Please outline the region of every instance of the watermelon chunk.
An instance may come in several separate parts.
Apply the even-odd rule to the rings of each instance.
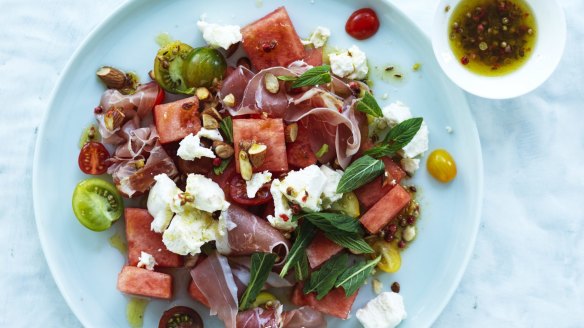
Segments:
[[[195,134],[201,129],[201,122],[198,110],[199,106],[199,102],[197,97],[191,97],[166,104],[155,105],[154,112],[154,117],[155,125],[159,135],[159,141],[163,144],[179,141],[191,133]]]
[[[128,261],[130,266],[136,266],[139,261],[139,257],[142,251],[151,254],[155,259],[158,267],[181,267],[183,262],[182,256],[171,252],[167,249],[162,240],[162,235],[158,233],[151,231],[151,224],[153,218],[146,209],[134,208],[126,208],[124,212],[126,227],[126,236],[128,244]]]
[[[287,158],[288,164],[297,168],[304,168],[311,165],[316,164],[317,160],[316,156],[313,152],[310,143],[310,132],[307,127],[303,122],[298,122],[298,135],[297,139],[293,142],[286,145]]]
[[[319,232],[307,248],[306,252],[310,266],[312,269],[316,268],[329,259],[343,250],[343,247],[333,242],[326,238],[324,234]]]
[[[410,202],[411,198],[410,194],[399,184],[393,188],[384,196],[360,218],[360,221],[367,230],[372,234],[376,234],[386,225]]]
[[[124,266],[118,277],[117,287],[119,291],[127,294],[164,299],[172,299],[172,276],[164,273],[156,272],[141,268],[130,266]]]
[[[191,280],[188,287],[188,292],[191,297],[195,300],[199,302],[209,308],[210,308],[210,305],[208,300],[207,299],[196,285],[193,280]]]
[[[236,171],[240,173],[239,166],[239,159],[237,155],[240,149],[239,146],[240,141],[247,140],[254,140],[258,143],[264,143],[267,147],[266,157],[263,164],[259,168],[254,168],[254,172],[260,172],[266,170],[273,172],[282,172],[288,170],[288,165],[286,153],[286,147],[284,133],[284,124],[282,119],[233,119],[233,134],[235,149],[236,167]]]
[[[242,28],[243,44],[244,49],[247,53],[254,68],[258,70],[276,66],[286,66],[296,60],[304,58],[305,54],[305,49],[299,37],[285,8],[280,6],[275,11],[256,21]]]
[[[353,304],[359,292],[355,292],[352,296],[347,297],[343,288],[341,287],[332,289],[325,297],[317,301],[315,293],[304,294],[302,290],[303,288],[303,283],[298,283],[294,289],[291,299],[292,303],[298,306],[310,306],[319,311],[342,319],[347,319]]]
[[[375,204],[397,184],[404,178],[406,174],[401,167],[390,159],[384,156],[383,161],[385,165],[385,171],[387,175],[387,179],[389,179],[385,185],[383,185],[383,177],[380,176],[367,184],[359,188],[354,191],[361,204],[366,208],[369,208]],[[390,183],[395,179],[395,184]]]

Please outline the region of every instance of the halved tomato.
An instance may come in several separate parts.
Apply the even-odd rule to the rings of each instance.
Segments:
[[[202,328],[204,325],[202,320],[199,314],[195,310],[188,307],[182,306],[176,306],[164,312],[160,320],[158,328],[172,328],[176,327],[185,328]]]
[[[269,184],[265,185],[257,191],[255,198],[248,198],[246,186],[246,181],[238,174],[233,176],[231,180],[230,187],[230,195],[233,201],[239,204],[251,206],[264,204],[270,201],[272,197]]]
[[[78,163],[79,167],[85,174],[98,175],[104,174],[107,170],[108,166],[105,161],[111,156],[104,145],[98,142],[87,142],[83,147],[80,152],[78,159]]]

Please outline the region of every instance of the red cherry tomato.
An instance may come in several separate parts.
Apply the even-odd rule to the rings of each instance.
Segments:
[[[270,201],[272,198],[271,194],[269,190],[269,185],[265,185],[257,191],[255,198],[248,198],[247,195],[246,183],[244,179],[239,175],[235,175],[231,180],[230,187],[230,195],[234,202],[238,203],[238,204],[251,206],[264,204]]]
[[[173,327],[182,328],[203,328],[204,326],[203,321],[200,316],[195,310],[188,307],[182,306],[176,306],[164,312],[159,322],[158,328],[175,328]]]
[[[158,86],[158,91],[157,96],[155,100],[154,106],[158,105],[162,103],[164,103],[163,102],[165,98],[165,93],[163,88],[159,87]]]
[[[105,173],[108,167],[106,160],[111,156],[107,150],[104,145],[98,142],[87,142],[83,147],[80,152],[78,159],[78,164],[80,169],[86,174],[96,175],[100,175]]]
[[[363,40],[368,38],[374,35],[378,31],[380,24],[378,17],[374,10],[367,8],[363,8],[353,12],[347,21],[345,28],[347,33],[354,38],[359,40]]]

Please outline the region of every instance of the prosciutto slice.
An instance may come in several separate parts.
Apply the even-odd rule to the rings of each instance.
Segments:
[[[240,327],[237,325],[238,309],[237,287],[233,278],[232,271],[226,258],[216,253],[214,253],[190,271],[194,283],[198,289],[209,303],[211,315],[217,315],[224,323],[226,328],[233,328]]]
[[[282,316],[282,328],[323,328],[327,327],[327,323],[325,318],[323,314],[309,306],[304,306],[297,309],[289,311],[284,312]]]
[[[279,255],[278,264],[282,262],[288,253],[290,246],[289,241],[283,236],[281,232],[274,228],[266,221],[236,205],[231,204],[227,210],[222,213],[222,217],[228,230],[224,235],[219,237],[217,241],[217,249],[221,254],[228,255],[250,255],[255,252],[272,252]]]
[[[266,89],[265,84],[265,75],[269,73],[278,76],[282,75],[289,76],[295,76],[294,72],[282,67],[276,67],[265,69],[256,74],[250,79],[249,71],[243,67],[239,67],[229,75],[219,92],[219,98],[222,99],[229,94],[233,94],[235,98],[235,107],[230,107],[223,103],[224,107],[227,108],[232,116],[237,116],[262,112],[266,112],[270,117],[277,118],[282,118],[289,104],[284,81],[279,81],[280,85],[278,93],[273,94]],[[236,87],[241,88],[241,86],[245,86],[242,93],[241,89],[236,89]]]
[[[116,107],[122,110],[126,120],[133,121],[136,126],[140,126],[140,121],[148,116],[151,112],[153,108],[160,90],[158,85],[154,82],[150,82],[139,86],[134,94],[129,95],[125,95],[114,89],[108,89],[102,95],[100,102],[100,107],[104,110],[100,113],[96,113],[95,116],[98,123],[100,133],[105,143],[114,144],[118,144],[126,140],[119,133],[122,129],[118,128],[113,131],[108,130],[105,126],[104,117],[107,110],[112,107]]]
[[[300,308],[289,311],[282,312],[283,307],[280,303],[276,303],[271,309],[265,309],[260,307],[241,312],[237,316],[237,328],[255,328],[259,327],[266,328],[322,328],[328,327],[323,314],[308,306],[304,306]]]
[[[137,87],[136,92],[130,95],[125,95],[114,89],[108,89],[103,94],[100,101],[100,106],[105,110],[106,110],[113,106],[122,108],[125,114],[134,111],[140,118],[144,118],[150,113],[153,108],[160,89],[155,81],[146,84],[142,84]]]
[[[270,309],[266,309],[259,307],[248,310],[241,312],[237,315],[237,328],[256,328],[260,327],[265,328],[280,328],[282,321],[282,305],[278,303],[274,307]]]

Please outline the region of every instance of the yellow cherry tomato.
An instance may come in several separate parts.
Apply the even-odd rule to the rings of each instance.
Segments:
[[[272,302],[277,300],[277,298],[272,294],[268,292],[264,291],[260,292],[256,298],[256,300],[252,303],[252,307],[258,307],[266,305],[268,302]]]
[[[385,272],[392,273],[396,272],[400,269],[401,265],[401,257],[398,249],[396,243],[389,243],[382,240],[378,240],[373,243],[372,247],[375,251],[374,255],[375,257],[381,255],[381,259],[377,266],[380,270]]]
[[[446,150],[442,149],[438,149],[433,151],[429,156],[427,162],[427,169],[432,176],[439,181],[445,183],[449,182],[455,178],[457,173],[456,163],[450,154]]]

